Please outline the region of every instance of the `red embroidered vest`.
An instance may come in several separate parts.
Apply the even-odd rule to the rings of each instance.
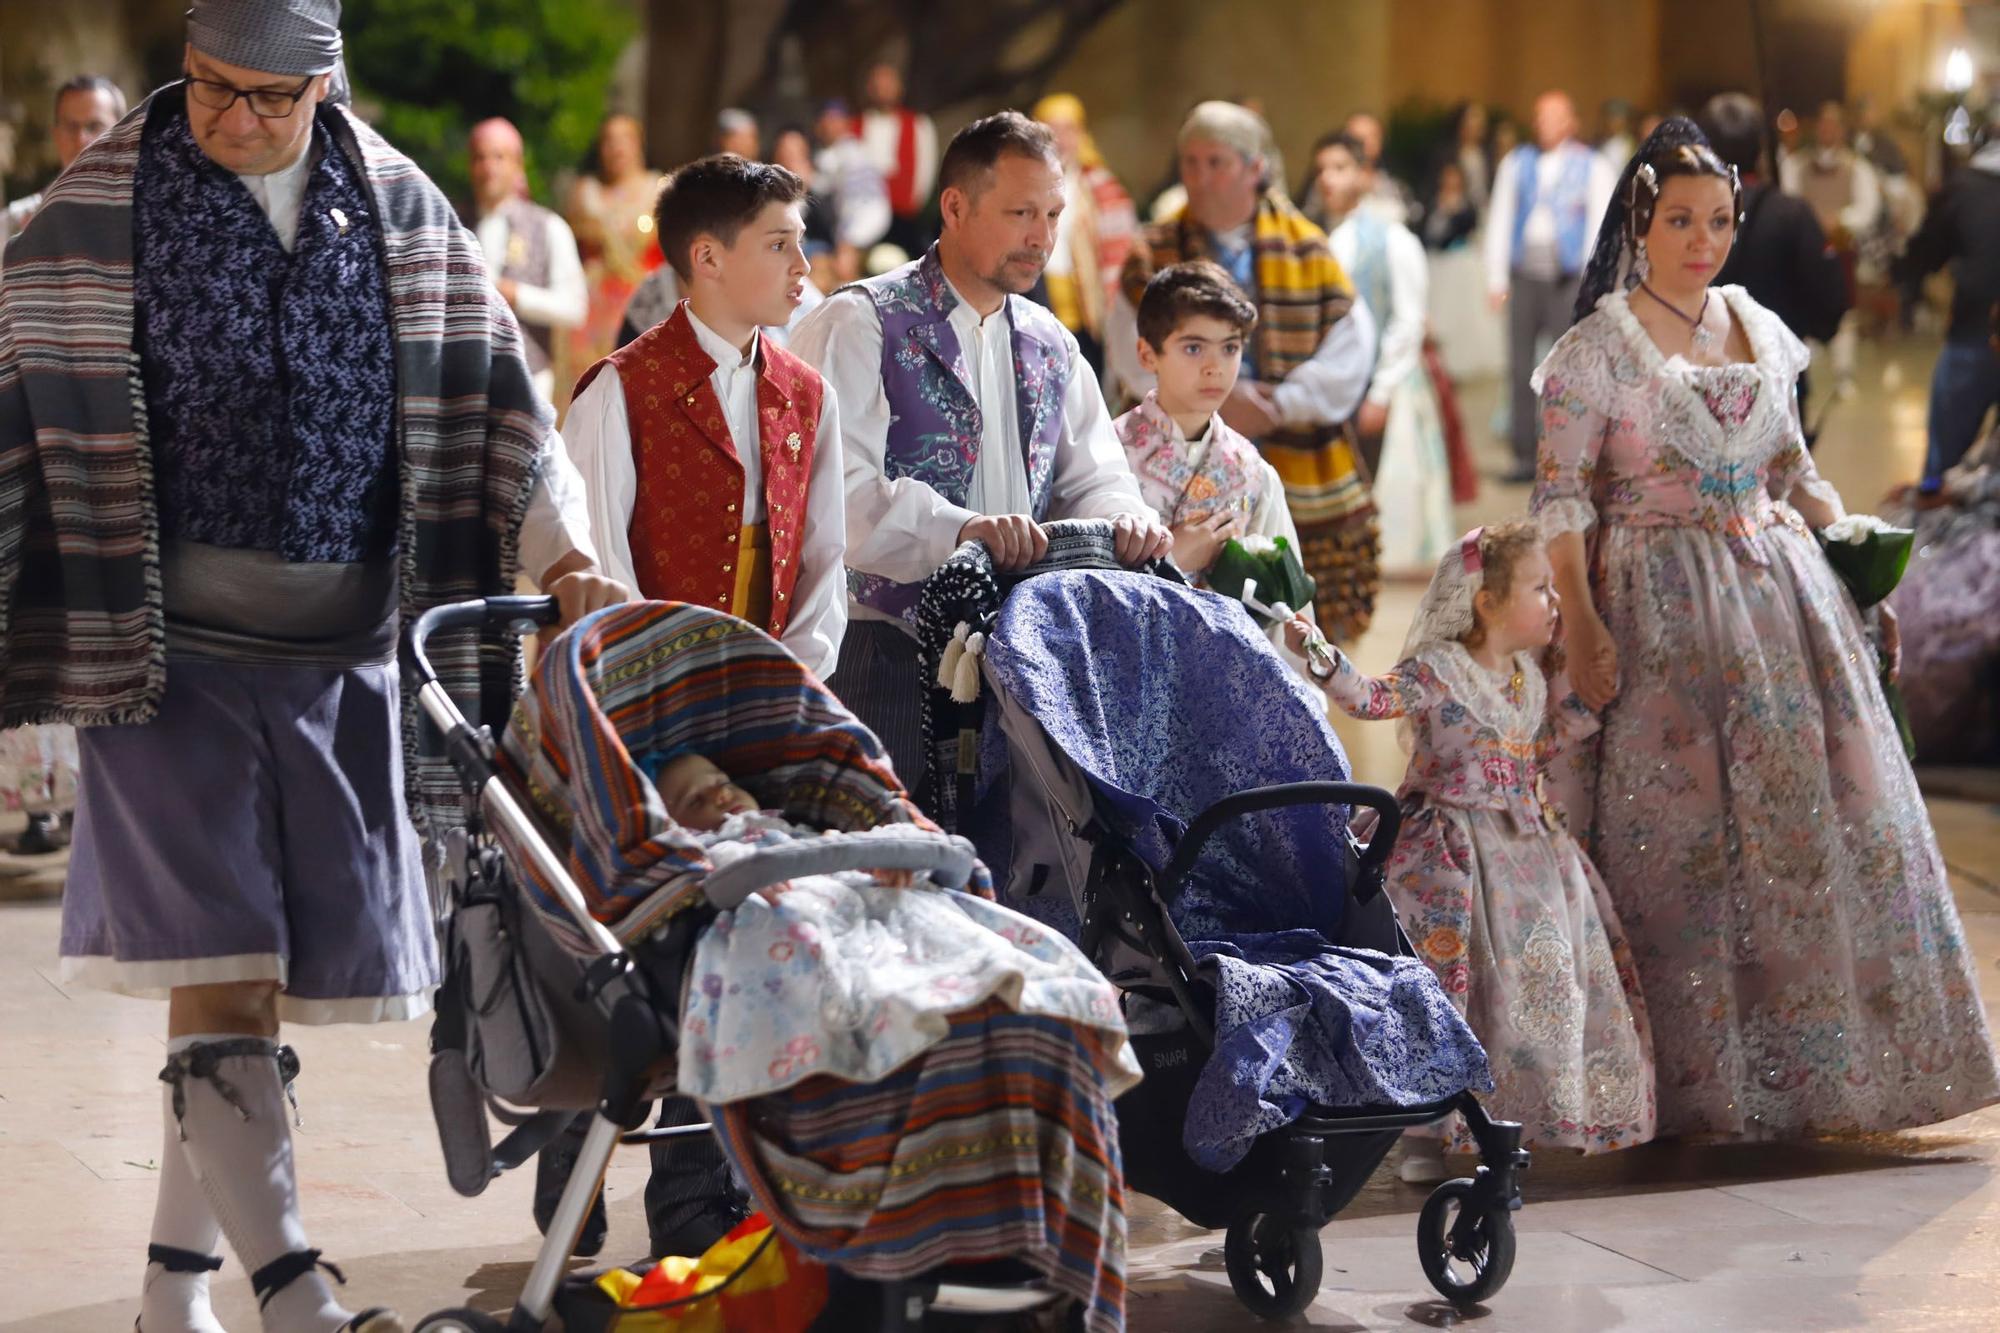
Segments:
[[[624,394],[637,480],[635,503],[628,533],[640,594],[647,599],[677,601],[730,610],[736,588],[745,473],[711,379],[716,363],[699,345],[683,301],[674,314],[587,371],[575,388],[578,396],[606,363],[617,369]],[[760,459],[771,552],[771,623],[761,628],[782,637],[792,611],[807,513],[807,498],[824,387],[818,372],[765,337],[759,339],[757,391]]]

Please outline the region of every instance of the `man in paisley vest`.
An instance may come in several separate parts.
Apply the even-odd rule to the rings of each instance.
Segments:
[[[477,215],[472,224],[496,286],[518,319],[524,340],[523,350],[540,396],[551,399],[556,376],[552,358],[558,331],[580,327],[587,315],[588,292],[574,235],[560,215],[531,201],[527,192],[522,139],[516,127],[504,118],[491,118],[476,125],[469,136],[469,162]]]
[[[1298,526],[1304,565],[1316,581],[1317,621],[1328,634],[1343,640],[1356,639],[1369,623],[1378,586],[1376,521],[1367,472],[1344,429],[1367,385],[1375,344],[1374,321],[1328,249],[1325,236],[1273,184],[1268,127],[1259,115],[1239,104],[1211,100],[1197,105],[1179,130],[1180,171],[1188,202],[1179,212],[1145,230],[1144,242],[1127,262],[1118,299],[1107,322],[1106,357],[1111,374],[1135,401],[1153,386],[1153,377],[1137,364],[1136,309],[1152,271],[1202,257],[1218,263],[1260,311],[1236,387],[1220,410],[1224,420],[1255,443],[1283,480],[1290,514]]]
[[[1091,370],[1073,336],[1047,310],[1025,299],[1049,259],[1064,198],[1063,170],[1051,132],[1012,110],[970,124],[952,139],[940,171],[943,236],[920,260],[835,293],[794,335],[792,348],[821,371],[840,398],[846,474],[850,625],[831,686],[882,739],[907,786],[922,790],[921,677],[913,616],[921,583],[965,540],[984,540],[1001,568],[1023,568],[1047,549],[1040,523],[1057,518],[1112,518],[1121,561],[1132,565],[1166,554],[1172,537],[1140,495]]]
[[[397,626],[438,603],[512,590],[518,572],[537,577],[571,617],[624,596],[596,573],[578,484],[530,382],[512,318],[485,280],[474,243],[430,180],[345,107],[338,0],[193,0],[182,80],[157,92],[81,153],[7,252],[12,281],[0,290],[0,706],[6,720],[80,722],[81,782],[61,941],[63,979],[168,1001],[165,1066],[132,1072],[161,1099],[163,1145],[137,1327],[149,1333],[219,1333],[207,1290],[223,1235],[252,1283],[265,1333],[401,1333],[393,1312],[343,1307],[302,1222],[290,1125],[298,1056],[277,1041],[281,1024],[394,1021],[424,1013],[440,975],[417,822],[435,834],[464,815],[457,782],[446,792],[398,689]],[[514,662],[496,652],[489,675],[468,636],[437,637],[439,676],[475,720],[504,716]]]

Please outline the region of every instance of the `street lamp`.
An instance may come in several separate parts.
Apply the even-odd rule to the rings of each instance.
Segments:
[[[1964,46],[1957,46],[1950,51],[1945,61],[1943,82],[1946,92],[1961,96],[1971,89],[1974,78],[1974,67],[1970,52]]]

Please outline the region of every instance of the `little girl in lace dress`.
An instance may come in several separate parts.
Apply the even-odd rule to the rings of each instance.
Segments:
[[[1543,767],[1560,745],[1595,731],[1597,723],[1559,676],[1553,687],[1538,658],[1555,636],[1558,597],[1537,527],[1515,522],[1473,531],[1446,553],[1426,593],[1398,664],[1379,679],[1366,676],[1300,618],[1287,623],[1288,643],[1308,657],[1309,672],[1335,704],[1359,719],[1401,719],[1411,759],[1400,793],[1405,819],[1387,870],[1387,888],[1413,941],[1486,1046],[1494,1078],[1493,1114],[1524,1123],[1529,1145],[1597,1153],[1631,1146],[1653,1137],[1655,1106],[1651,1037],[1629,950],[1603,883],[1544,792]],[[1443,1179],[1442,1141],[1412,1136],[1401,1171],[1405,1180]],[[1453,1127],[1453,1147],[1466,1147],[1462,1125]]]

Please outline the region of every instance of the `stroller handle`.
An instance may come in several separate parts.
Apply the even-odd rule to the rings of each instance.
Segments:
[[[757,852],[712,871],[702,883],[703,898],[717,910],[733,910],[756,891],[794,878],[847,871],[894,870],[925,872],[942,889],[961,889],[972,878],[977,862],[972,843],[960,837],[914,829],[891,828],[852,833],[834,833]]]
[[[507,830],[584,938],[621,968],[626,957],[620,940],[594,918],[562,859],[550,848],[526,810],[493,771],[491,738],[484,728],[473,728],[438,679],[425,653],[430,636],[446,630],[510,630],[555,624],[561,616],[556,598],[537,596],[503,596],[439,605],[420,614],[404,629],[400,657],[405,690],[444,739],[445,756],[459,775],[468,796],[477,801],[483,814]]]
[[[543,596],[499,596],[435,606],[421,613],[404,631],[401,655],[405,686],[414,694],[437,679],[426,655],[426,642],[438,632],[461,629],[502,629],[519,625],[536,626],[554,625],[560,617],[560,608],[556,598]]]
[[[1359,902],[1371,900],[1377,888],[1377,872],[1391,853],[1400,824],[1401,810],[1394,796],[1383,788],[1347,782],[1308,781],[1253,788],[1225,796],[1200,813],[1189,825],[1159,881],[1166,906],[1172,907],[1183,883],[1213,834],[1226,822],[1257,812],[1304,805],[1361,805],[1373,809],[1379,817],[1375,833],[1359,860],[1360,882],[1355,891]]]

